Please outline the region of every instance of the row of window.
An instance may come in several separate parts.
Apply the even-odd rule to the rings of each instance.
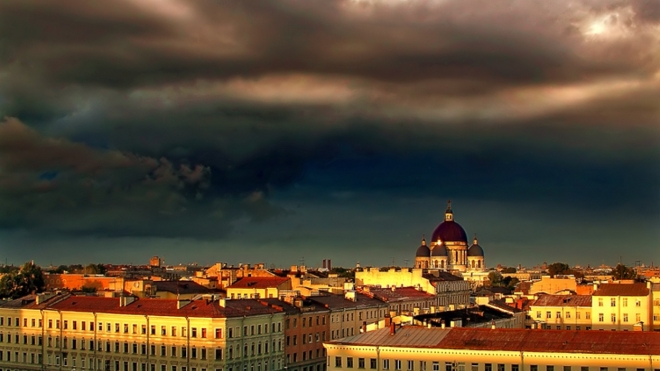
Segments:
[[[314,336],[312,333],[306,334],[301,335],[302,344],[311,344],[315,341],[317,343],[321,342],[326,340],[326,334],[324,330],[322,333],[316,332]],[[298,338],[297,334],[292,336],[286,336],[286,346],[294,345],[298,345]]]
[[[97,341],[97,352],[134,354],[147,355],[147,345],[143,343],[139,344],[138,343],[99,341]],[[282,342],[273,340],[272,343],[266,342],[253,342],[243,346],[243,356],[267,355],[272,350],[282,351]],[[63,349],[80,350],[94,350],[94,341],[82,339],[71,339],[70,343],[68,338],[64,337],[61,344]],[[188,347],[184,346],[173,346],[159,345],[159,356],[166,356],[188,358]],[[207,349],[203,347],[199,349],[195,346],[190,347],[190,357],[194,359],[207,359]],[[230,346],[226,349],[227,353],[227,359],[232,359],[235,357],[240,357],[240,347],[236,345],[235,352],[233,346]],[[60,337],[53,338],[47,337],[47,347],[60,348]],[[215,348],[215,360],[222,360],[224,356],[223,348]],[[151,343],[149,355],[156,355],[157,345]],[[38,344],[41,345],[42,338],[38,337]],[[35,340],[32,336],[33,346]]]
[[[98,322],[98,332],[109,332],[129,334],[127,333],[147,335],[147,325],[143,324],[138,328],[138,324],[118,323],[102,322]],[[58,320],[48,319],[47,328],[52,329],[60,329],[60,326],[66,330],[94,331],[95,326],[93,321],[80,321]],[[188,337],[188,328],[184,326],[179,327],[173,326],[168,327],[163,325],[150,325],[149,331],[149,335],[172,336]],[[260,325],[244,326],[243,331],[243,336],[266,334],[269,332],[269,324],[258,324]],[[199,337],[202,338],[207,338],[207,328],[190,327],[190,337],[195,338]],[[27,328],[29,323],[32,327],[42,327],[42,320],[34,318],[31,319],[23,318],[23,326]],[[271,323],[270,328],[271,332],[281,332],[281,323]],[[239,327],[236,327],[235,333],[230,327],[228,330],[228,337],[239,336]],[[222,338],[223,334],[221,328],[215,328],[215,338]],[[14,323],[16,327],[20,327],[20,319],[16,316]],[[7,326],[11,326],[12,321],[12,317],[6,317]],[[0,317],[0,326],[4,326],[5,321],[5,317]],[[325,317],[323,317],[323,323],[325,326]],[[310,317],[309,326],[312,323]],[[317,325],[319,320],[317,315]]]
[[[620,368],[596,367],[582,366],[578,367],[568,366],[559,366],[551,365],[541,366],[532,364],[528,366],[530,371],[615,371],[626,371],[630,370],[641,371],[646,371],[642,368]],[[354,357],[346,357],[336,356],[334,364],[335,368],[351,368],[366,369],[367,364],[369,369],[378,369],[378,362],[376,358],[357,358],[357,363],[354,363]],[[405,371],[427,371],[427,361],[420,361],[416,362],[412,360],[405,361],[396,359],[397,360],[382,359],[382,370],[390,370],[392,365],[394,370],[401,371],[405,365]],[[471,371],[480,371],[480,363],[448,362],[442,362],[435,361],[431,363],[431,371],[466,371],[468,366]],[[484,363],[483,371],[522,371],[521,365],[513,364],[508,365],[500,363],[496,364],[490,363]],[[654,369],[654,371],[660,371],[660,369]],[[416,363],[418,368],[414,368]],[[346,362],[343,363],[344,357]]]
[[[301,327],[313,327],[313,322],[314,316],[306,317],[301,318]],[[297,318],[291,319],[286,319],[286,323],[285,327],[288,329],[292,327],[292,328],[296,328],[298,324]],[[321,325],[326,325],[326,316],[320,316],[315,316],[315,321],[317,326]]]
[[[291,362],[295,363],[301,360],[304,361],[315,359],[325,359],[326,355],[325,356],[326,350],[324,349],[315,349],[316,357],[317,358],[313,358],[313,354],[314,354],[312,350],[301,352],[301,357],[299,358],[297,352],[292,354],[287,354],[286,357],[287,364]]]
[[[610,313],[610,319],[612,323],[617,322],[617,315],[614,313]],[[605,317],[603,313],[599,313],[598,318],[598,322],[604,322]],[[628,313],[624,313],[622,317],[623,317],[623,322],[629,322],[629,318]],[[636,312],[635,319],[636,317],[635,322],[640,322],[641,320],[641,314]]]
[[[546,311],[546,318],[551,320],[552,316],[552,311]],[[557,310],[555,318],[559,319],[562,318],[562,312]],[[564,312],[564,315],[566,319],[571,319],[571,312]],[[587,311],[588,312],[584,312],[585,316],[587,320],[591,319],[591,313]],[[536,311],[536,318],[538,319],[542,318],[541,316],[542,312],[540,311]],[[575,319],[581,319],[581,312],[576,312],[575,315]]]
[[[96,370],[115,371],[147,371],[147,366],[149,366],[149,371],[156,371],[156,363],[146,363],[130,362],[126,361],[122,362],[118,361],[102,360],[98,359]],[[41,354],[30,353],[8,352],[4,355],[0,350],[0,361],[12,362],[26,365],[29,364],[43,364],[43,360]],[[60,366],[60,360],[63,366],[70,366],[74,369],[79,366],[82,371],[89,364],[90,370],[94,369],[94,363],[91,358],[86,363],[86,358],[80,358],[79,364],[74,356],[70,358],[66,356],[60,358],[59,354],[55,356],[48,355],[47,360],[48,365]],[[243,364],[243,371],[267,371],[281,368],[281,360],[272,360],[268,361],[247,363]],[[169,371],[187,371],[187,366],[181,366],[177,369],[177,365],[171,365]],[[160,364],[160,371],[168,371],[167,364]],[[190,371],[197,371],[197,367],[191,367]],[[234,371],[234,367],[228,367],[227,371]],[[207,368],[199,368],[199,371],[207,371]],[[222,371],[222,369],[215,369],[215,371]],[[239,371],[238,367],[235,371]]]
[[[617,298],[610,298],[610,306],[612,307],[616,307]],[[621,298],[622,306],[623,307],[628,307],[628,298]],[[598,304],[599,308],[604,306],[604,299],[602,298],[598,298]],[[641,301],[636,299],[635,302],[635,306],[637,307],[641,307]]]

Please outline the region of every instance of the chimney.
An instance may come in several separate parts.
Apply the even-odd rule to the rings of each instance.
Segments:
[[[327,268],[328,270],[332,270],[331,259],[328,259],[327,262]]]
[[[445,322],[443,319],[441,322],[441,328],[444,329],[445,329]]]
[[[367,322],[365,321],[363,321],[362,328],[362,333],[366,333],[367,331]]]
[[[396,324],[394,322],[390,322],[390,335],[394,335],[396,331]]]
[[[385,327],[390,327],[392,322],[391,317],[388,315],[386,315],[384,319],[385,321]]]
[[[323,259],[322,266],[324,269],[327,267],[326,263],[326,259]]]

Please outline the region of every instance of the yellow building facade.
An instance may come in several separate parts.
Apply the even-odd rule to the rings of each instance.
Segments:
[[[326,343],[328,371],[349,371],[353,369],[361,369],[377,371],[577,371],[655,371],[660,363],[660,333],[608,332],[606,337],[599,332],[587,331],[549,331],[514,329],[491,329],[457,328],[445,329],[408,326],[392,330],[387,328]]]
[[[0,370],[74,370],[135,371],[274,371],[282,368],[284,358],[283,327],[284,314],[253,300],[219,301],[205,300],[187,301],[150,299],[83,297],[63,295],[49,298],[29,296],[0,305],[0,355]]]

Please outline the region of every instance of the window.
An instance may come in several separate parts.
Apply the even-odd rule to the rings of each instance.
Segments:
[[[215,331],[215,338],[222,338],[222,328],[216,328]],[[231,330],[230,328],[230,332],[231,334]]]
[[[622,305],[623,307],[627,307],[628,305],[628,298],[622,298]]]
[[[346,367],[349,368],[353,368],[353,357],[347,357]]]
[[[410,360],[408,360],[407,365],[407,371],[413,371],[414,369],[414,361]]]
[[[556,314],[556,318],[561,318],[561,312],[557,311]]]
[[[611,320],[613,323],[616,322],[616,314],[612,313],[611,316]]]
[[[565,317],[568,319],[572,318],[571,317],[571,313],[570,312],[566,312],[568,313],[565,313]]]
[[[341,368],[342,366],[342,358],[337,356],[336,358],[335,356],[335,367],[337,368]]]
[[[512,364],[511,367],[511,371],[519,371],[519,365],[517,364]]]
[[[549,318],[547,319],[551,318],[551,313],[552,312],[548,311],[546,313],[546,318]]]
[[[377,359],[375,358],[371,358],[370,361],[370,369],[376,369],[377,367]]]
[[[603,313],[599,313],[599,316],[598,321],[600,322],[604,322],[604,315]]]
[[[191,336],[192,338],[196,338],[197,336],[197,328],[195,327],[194,326],[191,330]]]
[[[358,368],[363,369],[365,368],[365,359],[363,358],[358,358]]]
[[[492,364],[488,363],[486,363],[485,366],[485,371],[492,371]]]
[[[547,365],[546,367],[546,371],[554,371],[554,366],[552,365]]]
[[[530,365],[530,371],[538,371],[538,365]]]
[[[616,298],[611,298],[610,301],[610,306],[612,307],[616,307]]]
[[[536,318],[539,319],[541,318],[541,311],[537,311],[536,314]]]
[[[223,349],[221,348],[216,348],[215,353],[215,359],[218,360],[222,360],[223,358]]]
[[[207,330],[206,328],[202,328],[201,331],[201,338],[206,338],[207,336]]]
[[[384,359],[383,361],[383,365],[382,369],[384,370],[388,370],[389,368],[389,361],[388,359]]]
[[[395,370],[401,370],[402,366],[400,365],[402,364],[401,360],[397,359],[396,361],[395,359]]]
[[[585,319],[591,319],[590,312],[585,312]]]
[[[172,326],[171,329],[171,336],[176,336],[177,331],[176,326]]]
[[[624,313],[623,316],[623,322],[628,322],[628,313]]]

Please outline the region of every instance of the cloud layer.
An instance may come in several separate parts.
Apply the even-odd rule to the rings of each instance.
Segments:
[[[65,1],[51,3],[11,0],[0,3],[0,118],[0,197],[0,229],[8,231],[26,229],[34,233],[100,236],[222,238],[244,220],[286,219],[292,212],[273,201],[275,193],[313,187],[313,202],[343,192],[381,191],[384,200],[407,194],[525,203],[585,210],[635,210],[630,218],[659,218],[660,148],[660,4],[651,0],[576,0],[541,4],[522,0],[305,1],[235,2],[162,0],[117,2],[110,8],[87,2]]]

